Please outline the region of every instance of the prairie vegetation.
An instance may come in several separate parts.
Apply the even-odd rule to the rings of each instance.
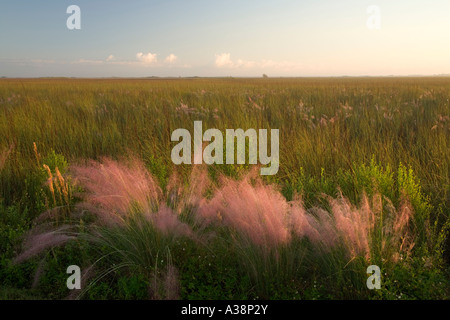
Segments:
[[[450,209],[449,196],[450,78],[197,79],[0,79],[0,298],[164,299],[449,299],[449,247]],[[280,166],[277,175],[261,177],[251,165],[174,165],[171,160],[171,133],[180,127],[193,131],[194,120],[202,120],[203,129],[280,129]],[[82,289],[70,291],[66,286],[66,268],[78,264],[83,272]],[[378,265],[382,270],[381,290],[369,290],[366,285],[368,265]]]

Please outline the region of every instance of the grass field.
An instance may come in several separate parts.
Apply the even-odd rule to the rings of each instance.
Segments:
[[[144,79],[0,79],[0,298],[57,299],[80,296],[85,299],[449,299],[449,251],[450,77],[408,78],[364,78],[244,79],[240,78]],[[176,166],[171,162],[171,132],[183,127],[192,132],[194,120],[203,121],[203,129],[280,129],[280,166],[277,175],[258,177],[249,165]],[[82,290],[69,291],[66,286],[68,265],[79,265],[83,273]],[[368,265],[378,265],[382,271],[380,290],[369,290],[366,285]]]

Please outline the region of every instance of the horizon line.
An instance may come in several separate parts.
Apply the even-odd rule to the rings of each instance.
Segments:
[[[59,76],[50,76],[28,77],[0,76],[0,79],[190,79],[194,78],[199,79],[228,79],[232,78],[241,79],[288,79],[311,78],[409,78],[446,77],[450,77],[450,74],[433,74],[427,75],[422,74],[400,75],[333,75],[301,76],[266,76],[268,77],[260,76],[190,76],[144,76],[140,77],[124,76],[101,76],[97,77]]]

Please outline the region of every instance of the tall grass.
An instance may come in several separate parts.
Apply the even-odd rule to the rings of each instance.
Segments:
[[[376,161],[395,169],[401,163],[412,168],[422,183],[423,190],[432,196],[431,203],[436,204],[448,200],[448,165],[450,158],[448,143],[449,123],[448,118],[450,80],[446,78],[408,78],[396,79],[273,79],[268,81],[243,79],[191,80],[82,80],[57,79],[41,80],[1,80],[0,93],[0,145],[2,149],[15,145],[9,165],[4,168],[0,194],[9,202],[20,196],[23,182],[35,158],[28,146],[37,141],[44,155],[53,149],[71,161],[77,158],[96,159],[102,156],[120,157],[130,150],[138,155],[162,177],[168,178],[171,170],[170,151],[173,146],[169,136],[176,127],[192,130],[193,120],[202,120],[205,128],[279,128],[281,133],[280,142],[280,172],[273,179],[282,184],[298,176],[302,167],[307,175],[319,176],[323,168],[329,175],[335,175],[340,168],[348,169],[353,163],[368,162],[373,156]],[[186,105],[192,112],[180,111],[180,105]]]
[[[21,228],[28,229],[34,223],[51,223],[31,232],[17,261],[36,256],[43,250],[77,239],[93,243],[98,250],[97,266],[114,266],[100,271],[97,275],[107,277],[121,269],[143,275],[153,298],[173,298],[179,296],[181,282],[185,280],[181,263],[194,263],[180,248],[182,243],[206,252],[221,252],[221,257],[233,257],[241,281],[251,283],[250,293],[269,299],[290,286],[316,294],[319,289],[336,297],[367,297],[365,266],[369,263],[381,265],[388,273],[402,274],[415,261],[426,261],[425,273],[440,269],[449,223],[449,134],[450,80],[446,78],[311,79],[160,79],[156,80],[0,79],[0,210],[0,232],[10,253],[13,215],[24,217]],[[194,120],[202,120],[204,128],[280,129],[280,169],[277,175],[260,178],[250,174],[248,165],[214,165],[207,168],[173,165],[170,158],[172,143],[170,137],[173,130],[184,127],[192,132]],[[316,277],[334,284],[329,289],[312,287]]]
[[[276,185],[265,184],[253,171],[239,180],[222,177],[220,183],[210,191],[209,197],[198,189],[195,182],[191,183],[190,189],[184,189],[174,176],[170,180],[171,187],[165,194],[140,160],[133,159],[127,164],[104,158],[102,162],[91,161],[83,166],[77,165],[70,168],[75,180],[84,190],[84,199],[79,206],[79,215],[93,214],[96,218],[92,224],[77,233],[69,225],[41,233],[32,232],[25,244],[25,251],[14,260],[19,263],[48,248],[60,245],[77,237],[93,244],[99,249],[98,261],[107,259],[109,267],[100,272],[93,284],[103,277],[122,268],[145,275],[153,298],[175,298],[179,291],[177,259],[182,259],[171,254],[178,246],[180,237],[214,252],[219,249],[228,251],[237,262],[244,277],[248,277],[258,297],[269,299],[282,285],[303,278],[307,270],[315,265],[328,277],[334,274],[341,274],[342,285],[354,284],[361,291],[364,276],[363,265],[380,264],[386,271],[402,259],[408,259],[416,243],[416,232],[408,226],[414,215],[412,206],[406,197],[397,210],[389,199],[384,199],[376,192],[371,200],[363,194],[360,206],[353,206],[342,194],[337,198],[327,196],[328,208],[315,207],[306,209],[300,197],[290,202],[283,197]],[[206,185],[212,184],[203,170],[192,176]],[[186,220],[186,210],[193,215],[192,220]],[[218,239],[213,247],[209,244],[213,238]],[[215,232],[207,234],[203,230],[207,228]],[[177,200],[174,200],[173,190],[177,190]],[[197,190],[197,196],[192,198],[193,190]]]

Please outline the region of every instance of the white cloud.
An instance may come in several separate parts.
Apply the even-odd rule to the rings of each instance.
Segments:
[[[173,63],[179,58],[176,55],[172,54],[171,54],[165,58],[165,62],[168,63],[172,64]]]
[[[281,61],[265,60],[255,61],[239,59],[232,61],[230,53],[224,53],[220,54],[216,54],[215,66],[219,68],[247,69],[271,69],[277,71],[287,71],[298,70],[304,67],[300,64],[287,61]]]
[[[149,52],[150,53],[145,54],[141,52],[140,52],[136,54],[137,59],[143,63],[148,64],[152,64],[157,62],[157,54],[153,54]]]
[[[30,60],[32,63],[41,64],[48,64],[63,63],[55,60],[41,59],[32,59]]]
[[[234,64],[231,59],[230,54],[231,53],[221,53],[223,54],[216,55],[215,65],[220,68],[226,67],[231,68],[229,67],[234,67]]]
[[[237,67],[250,68],[254,67],[258,65],[258,63],[254,61],[248,61],[240,59],[238,59],[234,65]]]
[[[102,60],[98,60],[84,59],[80,59],[72,62],[74,64],[79,64],[96,65],[102,64],[105,62]]]

